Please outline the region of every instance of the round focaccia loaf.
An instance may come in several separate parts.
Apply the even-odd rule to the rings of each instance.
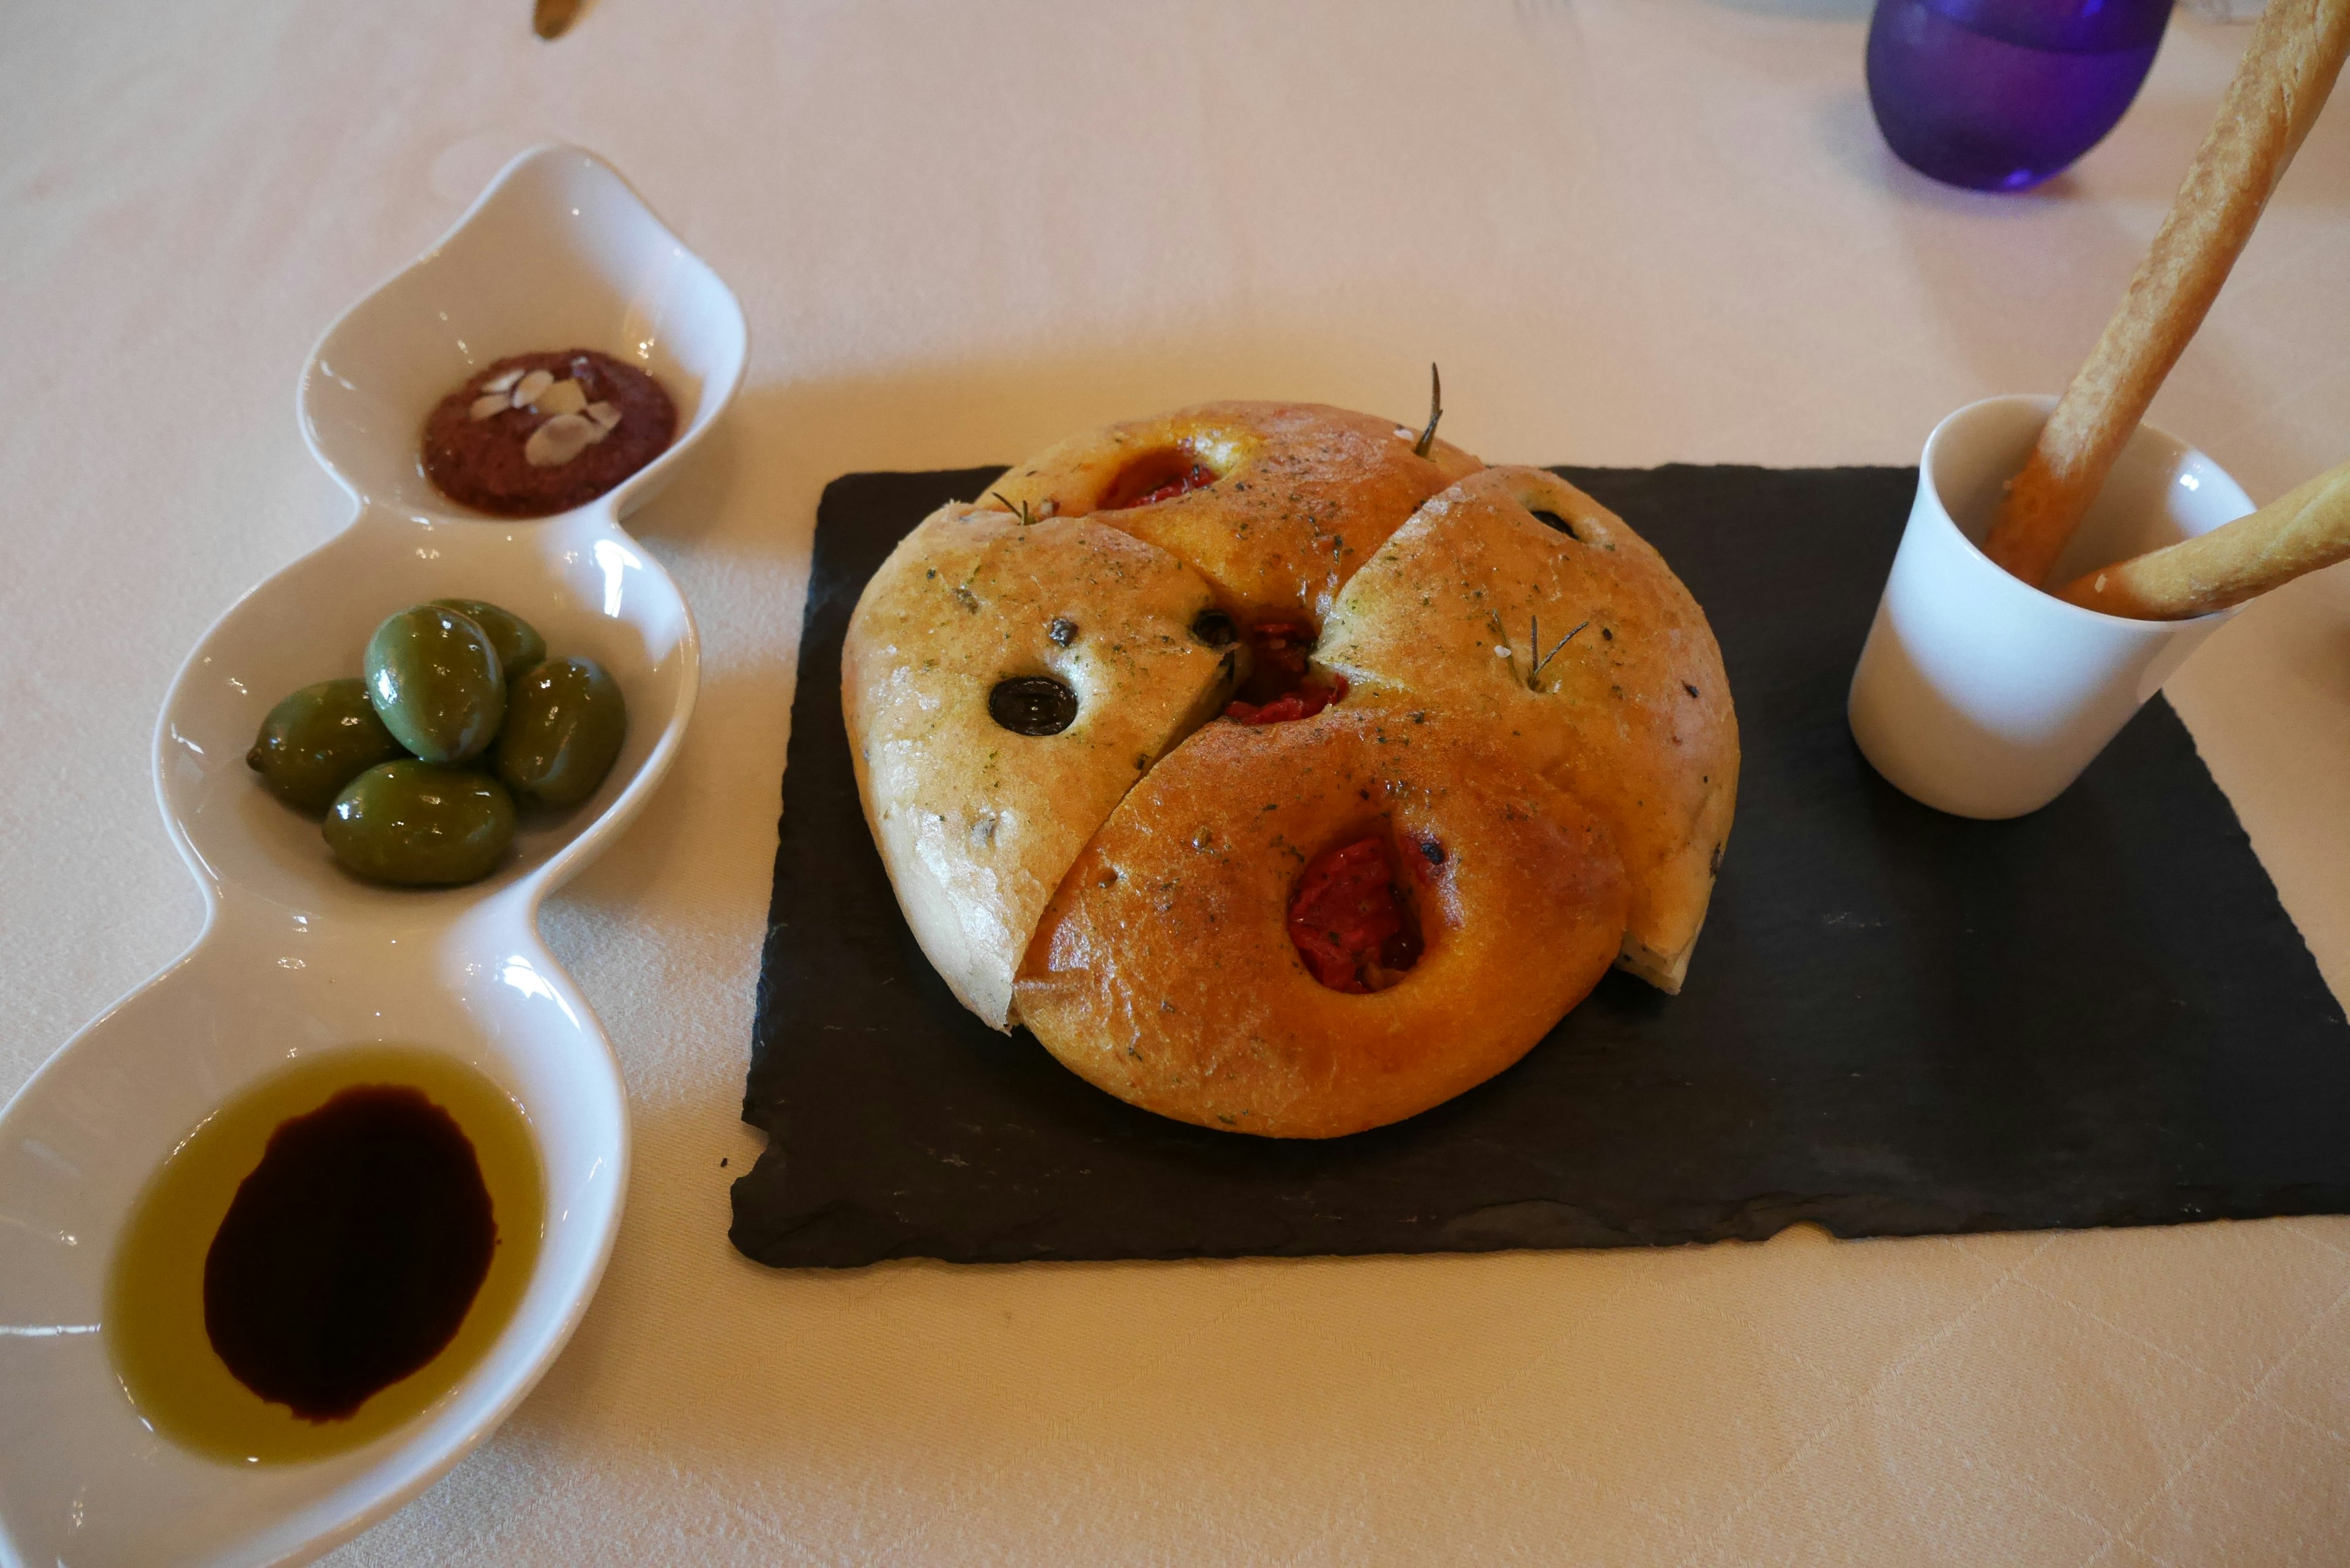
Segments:
[[[1088,838],[1150,765],[1228,700],[1235,674],[1233,648],[1207,643],[1193,629],[1213,599],[1206,581],[1164,551],[1115,529],[1076,518],[1025,524],[1002,511],[950,504],[908,535],[865,587],[845,637],[841,692],[861,800],[902,909],[926,955],[964,1004],[998,1030],[1012,1023],[1013,975],[1041,912]],[[1023,732],[1066,720],[1056,733]]]
[[[1706,911],[1734,805],[1740,755],[1734,713],[1719,649],[1702,611],[1660,556],[1624,523],[1575,486],[1539,468],[1487,469],[1429,502],[1347,585],[1325,627],[1315,661],[1350,682],[1347,706],[1428,715],[1472,732],[1575,796],[1607,826],[1629,880],[1632,899],[1620,961],[1666,992],[1678,992]]]
[[[1593,987],[1617,954],[1627,904],[1622,873],[1604,826],[1572,796],[1459,728],[1341,707],[1306,720],[1256,728],[1218,722],[1186,740],[1123,800],[1077,860],[1038,927],[1016,983],[1019,1015],[1055,1057],[1102,1089],[1149,1110],[1202,1126],[1275,1137],[1331,1137],[1399,1120],[1458,1095],[1515,1062]],[[1408,903],[1424,950],[1398,983],[1359,994],[1332,988],[1309,970],[1292,937],[1299,874],[1332,849],[1369,839],[1380,847],[1394,894]]]
[[[1317,628],[1340,589],[1366,558],[1427,499],[1482,465],[1475,457],[1440,440],[1424,458],[1413,452],[1419,432],[1372,416],[1315,404],[1237,400],[1208,404],[1081,434],[1005,472],[987,501],[1041,517],[1089,515],[1166,549],[1211,581],[1226,611],[1247,622],[1305,620]]]

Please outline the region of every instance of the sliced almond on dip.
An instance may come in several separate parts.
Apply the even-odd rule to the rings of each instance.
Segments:
[[[508,392],[523,379],[524,371],[517,368],[504,372],[484,384],[482,389],[483,394],[504,394]]]
[[[537,412],[547,415],[577,414],[587,407],[588,400],[585,392],[577,379],[567,379],[554,383],[533,402]]]
[[[504,392],[490,392],[476,398],[470,406],[470,417],[477,421],[490,418],[511,408],[508,397]]]
[[[512,406],[517,409],[526,408],[536,402],[554,384],[554,378],[546,370],[531,370],[514,388],[511,395]]]
[[[608,401],[599,400],[587,405],[582,412],[608,434],[621,422],[622,415],[619,408]]]
[[[588,446],[602,440],[603,429],[581,414],[566,413],[548,420],[532,433],[525,447],[525,459],[534,467],[551,467],[568,462]]]

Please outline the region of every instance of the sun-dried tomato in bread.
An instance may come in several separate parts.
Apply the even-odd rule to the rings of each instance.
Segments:
[[[1194,733],[1138,784],[1086,847],[1045,912],[1014,984],[1019,1014],[1040,1042],[1080,1075],[1134,1105],[1199,1125],[1279,1137],[1331,1137],[1401,1119],[1459,1094],[1516,1061],[1605,974],[1620,944],[1627,899],[1622,874],[1606,830],[1573,798],[1470,735],[1340,707],[1306,721],[1256,729],[1213,723]],[[1327,849],[1369,838],[1396,846],[1425,949],[1399,983],[1355,994],[1323,983],[1290,936],[1297,877]]]

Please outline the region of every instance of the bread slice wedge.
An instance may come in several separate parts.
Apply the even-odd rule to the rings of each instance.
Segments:
[[[846,634],[842,698],[863,806],[905,915],[925,953],[962,1002],[999,1031],[1014,1024],[1012,979],[1044,909],[1086,843],[1152,763],[1227,702],[1239,671],[1227,622],[1198,629],[1213,597],[1205,578],[1162,550],[1116,529],[1078,518],[1024,523],[1016,514],[959,504],[937,511],[904,539],[866,587]]]

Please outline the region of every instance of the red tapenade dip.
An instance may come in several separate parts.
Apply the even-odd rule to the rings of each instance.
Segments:
[[[645,371],[594,349],[577,348],[509,356],[485,368],[440,401],[426,421],[421,449],[422,470],[440,492],[466,507],[502,516],[544,516],[573,509],[609,491],[663,452],[676,434],[677,409],[658,381]]]

